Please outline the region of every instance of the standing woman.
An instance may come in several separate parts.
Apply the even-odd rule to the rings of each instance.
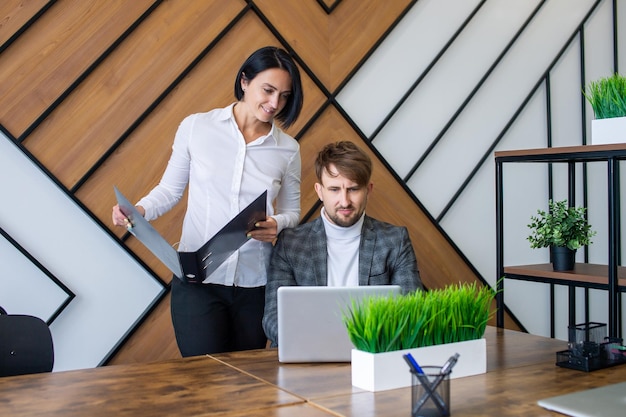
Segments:
[[[171,287],[171,312],[177,343],[182,356],[262,348],[266,346],[267,339],[262,327],[267,269],[274,239],[282,229],[296,226],[299,222],[301,166],[299,143],[274,124],[277,119],[285,129],[295,122],[302,108],[303,96],[299,71],[295,63],[285,50],[274,47],[264,47],[254,52],[243,64],[236,76],[234,90],[237,101],[227,107],[188,116],[181,122],[175,137],[170,158],[160,183],[137,203],[137,209],[150,222],[170,210],[179,202],[187,185],[189,186],[187,210],[183,221],[180,249],[184,251],[196,251],[263,191],[268,190],[267,219],[257,224],[248,241],[201,284],[190,284],[173,277]],[[125,226],[127,219],[115,205],[112,215],[114,225]]]

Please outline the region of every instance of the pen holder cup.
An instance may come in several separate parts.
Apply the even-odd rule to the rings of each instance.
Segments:
[[[582,324],[570,325],[568,328],[568,346],[570,351],[575,357],[586,358],[592,358],[599,357],[601,353],[601,345],[607,335],[607,325],[604,323],[591,322],[581,323]]]
[[[441,374],[441,366],[422,366],[423,374],[419,374],[411,370],[412,378],[412,392],[411,417],[443,417],[450,416],[450,374]]]

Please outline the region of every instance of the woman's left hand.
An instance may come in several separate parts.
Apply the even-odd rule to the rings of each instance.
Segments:
[[[271,217],[267,217],[265,221],[260,221],[255,224],[255,229],[249,232],[248,235],[252,238],[260,241],[269,242],[273,242],[276,237],[277,233],[277,224],[275,219]]]

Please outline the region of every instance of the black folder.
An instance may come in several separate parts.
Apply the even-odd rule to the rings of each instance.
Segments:
[[[265,191],[230,221],[197,251],[193,252],[178,252],[163,238],[118,189],[114,187],[117,200],[120,209],[131,223],[127,229],[170,269],[179,279],[191,283],[201,283],[248,240],[247,233],[255,228],[255,222],[266,220],[267,191]]]

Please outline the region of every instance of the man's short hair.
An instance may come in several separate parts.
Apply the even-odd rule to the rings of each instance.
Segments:
[[[319,183],[322,184],[322,175],[324,170],[330,175],[329,166],[333,164],[339,174],[347,178],[361,186],[365,186],[369,184],[372,172],[372,162],[368,155],[351,141],[339,141],[327,145],[320,151],[315,162],[316,175]]]

